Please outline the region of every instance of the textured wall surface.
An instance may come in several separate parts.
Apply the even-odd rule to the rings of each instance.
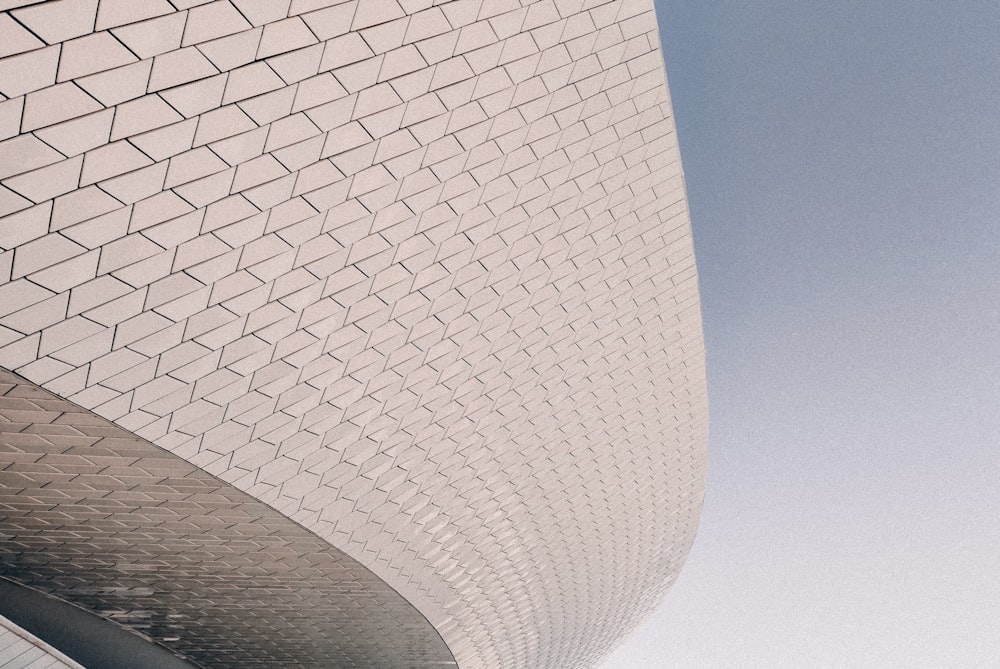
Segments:
[[[456,663],[438,633],[411,605],[363,566],[261,502],[105,420],[0,369],[0,441],[9,464],[0,465],[0,477],[5,493],[0,500],[0,576],[92,611],[133,630],[206,668],[231,669],[291,667],[447,669]]]
[[[703,494],[707,411],[697,282],[681,168],[651,0],[349,0],[56,0],[42,3],[0,0],[0,365],[160,446],[273,507],[368,567],[415,605],[438,629],[463,668],[585,666],[606,652],[657,600],[676,575],[692,541]]]
[[[79,665],[0,615],[0,669],[24,669],[28,666],[32,669],[85,669]]]

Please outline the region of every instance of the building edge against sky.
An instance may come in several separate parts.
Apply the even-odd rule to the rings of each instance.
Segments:
[[[325,638],[322,625],[398,612],[412,622],[388,648],[332,642],[343,666],[584,667],[598,661],[654,606],[679,570],[693,540],[705,487],[707,406],[697,278],[681,167],[652,1],[322,1],[13,0],[0,13],[0,313],[2,528],[8,580],[78,604],[207,666],[277,666],[299,632]],[[242,620],[275,632],[249,665],[222,633]],[[257,599],[298,610],[304,616],[287,637]],[[338,591],[335,574],[366,585],[315,604],[316,593]]]

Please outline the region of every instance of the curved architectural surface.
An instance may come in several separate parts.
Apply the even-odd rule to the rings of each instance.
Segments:
[[[0,578],[0,611],[11,614],[12,620],[39,648],[69,664],[91,669],[200,669],[180,655],[109,619],[58,598],[10,580]],[[36,668],[22,657],[12,669]],[[33,636],[35,631],[46,638]]]
[[[0,3],[0,366],[141,438],[270,512],[373,573],[426,617],[462,668],[586,667],[603,655],[654,605],[679,570],[694,537],[704,486],[707,412],[697,283],[682,174],[651,0],[55,0]],[[19,491],[11,476],[49,471],[4,445],[1,508]],[[36,422],[4,407],[1,418],[30,435]],[[89,485],[82,473],[44,483],[42,490]],[[78,533],[62,531],[51,538],[72,550]],[[177,514],[186,501],[171,497],[161,507]],[[141,484],[122,473],[129,496]]]
[[[36,669],[86,669],[58,651],[0,615],[0,669],[21,669],[28,666],[32,666]]]
[[[410,667],[414,669],[455,667],[454,659],[434,629],[411,605],[363,566],[261,502],[105,420],[0,369],[0,405],[9,421],[0,421],[0,439],[7,457],[17,464],[1,470],[6,490],[0,522],[0,576],[62,599],[136,631],[201,666],[238,669],[261,667]],[[50,641],[89,668],[162,666],[132,649],[130,662],[98,657],[83,642],[80,655],[54,640]],[[15,598],[0,586],[0,612],[27,628],[38,620],[20,620],[10,608]],[[61,618],[70,629],[82,625],[28,600],[22,607],[44,618]],[[97,628],[90,634],[93,646],[116,643],[110,635]]]

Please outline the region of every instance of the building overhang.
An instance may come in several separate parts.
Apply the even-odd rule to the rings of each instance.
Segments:
[[[182,459],[0,367],[0,578],[36,592],[0,597],[0,612],[87,667],[93,656],[85,641],[93,621],[57,611],[45,622],[25,624],[28,607],[38,612],[45,594],[98,616],[106,625],[124,629],[200,667],[243,669],[255,667],[409,667],[416,669],[455,667],[455,659],[437,632],[417,610],[366,567],[270,507]],[[65,635],[65,625],[78,629],[77,637]],[[108,644],[103,634],[92,639],[94,645]]]

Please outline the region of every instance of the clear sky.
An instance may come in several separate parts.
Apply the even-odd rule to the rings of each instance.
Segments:
[[[711,429],[708,492],[698,539],[678,582],[655,614],[600,669],[687,668],[1000,667],[1000,16],[1000,3],[926,0],[738,1],[657,0],[694,228],[708,350]]]

